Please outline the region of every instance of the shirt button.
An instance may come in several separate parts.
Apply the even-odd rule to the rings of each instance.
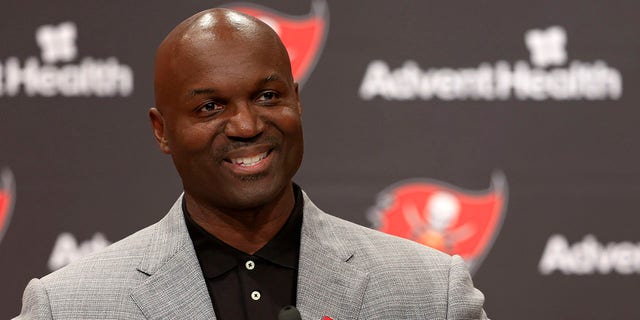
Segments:
[[[252,261],[250,260],[245,263],[245,266],[248,271],[249,270],[253,270],[255,267],[255,263]]]
[[[251,297],[254,301],[258,301],[261,297],[261,295],[259,291],[254,291],[251,293]]]

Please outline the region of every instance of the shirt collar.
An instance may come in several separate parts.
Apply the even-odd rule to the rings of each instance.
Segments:
[[[303,199],[300,187],[294,183],[293,187],[295,203],[292,212],[284,225],[270,241],[253,255],[245,253],[230,246],[205,230],[190,217],[186,207],[186,202],[183,196],[182,207],[188,231],[205,277],[214,278],[224,274],[246,260],[258,258],[280,266],[297,270],[300,245],[300,238],[303,215]]]

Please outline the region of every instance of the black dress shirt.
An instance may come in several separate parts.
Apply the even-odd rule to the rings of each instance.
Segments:
[[[295,205],[291,214],[284,226],[267,244],[252,255],[243,252],[232,247],[210,234],[197,224],[189,215],[184,200],[182,205],[189,234],[192,241],[202,270],[217,319],[222,320],[239,320],[276,319],[281,308],[288,305],[295,305],[303,205],[302,193],[299,187],[294,184]]]

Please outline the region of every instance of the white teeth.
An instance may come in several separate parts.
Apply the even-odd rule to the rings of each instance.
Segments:
[[[248,157],[231,159],[232,164],[237,164],[241,166],[252,166],[256,164],[263,159],[267,157],[268,151],[263,153],[252,157]]]

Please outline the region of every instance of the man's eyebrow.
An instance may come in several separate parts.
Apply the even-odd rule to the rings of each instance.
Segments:
[[[199,89],[194,89],[189,92],[189,96],[192,97],[199,95],[207,94],[211,94],[215,92],[215,90],[210,88],[197,88]]]
[[[189,97],[194,97],[200,95],[204,95],[211,94],[215,93],[215,90],[211,88],[198,88],[192,90],[188,92]],[[262,85],[266,84],[270,82],[281,81],[281,77],[276,74],[272,74],[258,81],[258,84]]]
[[[259,81],[259,84],[265,84],[270,82],[282,80],[281,79],[277,74],[272,74]]]

